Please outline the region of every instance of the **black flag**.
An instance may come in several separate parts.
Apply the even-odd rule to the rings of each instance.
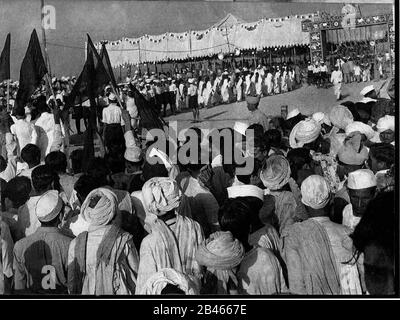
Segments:
[[[158,115],[155,105],[146,99],[138,90],[138,89],[131,84],[129,84],[130,89],[133,93],[135,101],[140,117],[140,121],[141,127],[146,128],[144,129],[150,130],[154,128],[158,128],[164,130],[164,125],[166,125],[165,121]]]
[[[67,105],[72,106],[79,105],[86,101],[90,99],[91,93],[93,90],[94,76],[95,78],[94,71],[95,69],[94,64],[93,55],[88,45],[87,52],[87,59],[84,65],[83,69],[78,78],[67,99]]]
[[[84,66],[83,70],[80,75],[72,91],[77,90],[78,94],[75,96],[79,99],[86,97],[86,100],[90,99],[90,111],[88,125],[85,132],[84,137],[84,143],[82,163],[82,168],[85,173],[88,170],[89,166],[95,155],[94,146],[94,132],[96,129],[95,104],[95,68],[93,54],[88,44],[87,49],[87,59]]]
[[[102,60],[94,46],[91,40],[88,34],[87,53],[87,59],[85,63],[84,67],[73,88],[67,100],[68,105],[71,106],[78,105],[90,99],[96,99],[100,95],[104,88],[110,81],[110,77],[107,72],[103,64]],[[89,89],[89,85],[91,86]]]
[[[109,84],[112,80],[110,75],[107,71],[105,66],[90,37],[88,33],[87,35],[88,41],[88,51],[90,50],[93,54],[94,59],[95,63],[95,91],[97,95],[101,93],[105,86]]]
[[[10,32],[7,36],[5,44],[2,52],[0,58],[0,82],[10,79],[10,44],[11,40],[10,39],[11,37]]]
[[[22,63],[20,72],[19,87],[17,94],[16,101],[16,109],[23,109],[28,100],[37,88],[39,87],[44,76],[48,71],[45,64],[36,31],[33,29],[30,40],[29,45]]]
[[[103,41],[100,54],[100,58],[102,61],[105,68],[108,73],[112,84],[117,91],[117,85],[113,71],[109,57],[108,52],[107,52],[105,43]]]

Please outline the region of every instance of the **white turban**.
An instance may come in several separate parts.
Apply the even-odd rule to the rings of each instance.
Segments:
[[[379,119],[377,123],[376,128],[379,133],[389,130],[395,131],[395,118],[394,116],[386,115],[385,116]]]
[[[260,178],[263,183],[265,187],[271,190],[278,190],[288,183],[291,175],[291,171],[289,162],[284,156],[280,155],[276,155],[274,154],[267,158],[264,164],[260,173]]]
[[[114,192],[106,188],[98,188],[89,193],[81,207],[81,214],[88,223],[93,226],[105,226],[112,220],[115,215],[118,208],[118,201],[117,197]]]
[[[311,175],[304,180],[301,185],[301,189],[302,203],[314,209],[321,209],[325,207],[329,203],[330,199],[330,188],[328,182],[322,176],[316,175]]]
[[[337,128],[345,130],[345,129],[349,123],[353,122],[354,118],[351,112],[347,107],[340,105],[339,105],[332,108],[329,114],[329,118],[333,126],[337,127]]]
[[[164,177],[154,177],[146,182],[143,186],[142,191],[145,209],[151,213],[159,216],[163,215],[168,212],[179,207],[182,195],[182,193],[176,181],[170,178]]]
[[[221,230],[214,233],[198,247],[196,253],[196,259],[199,264],[208,267],[208,268],[224,270],[231,269],[239,265],[244,256],[244,247],[238,240],[234,238],[230,231],[222,232]]]
[[[312,119],[316,121],[317,122],[322,125],[324,122],[327,125],[331,126],[331,122],[329,118],[325,113],[321,112],[317,112],[312,115]]]
[[[367,137],[368,140],[372,139],[375,135],[375,133],[371,126],[370,126],[359,121],[355,121],[347,125],[345,130],[346,136],[348,136],[352,133],[355,132],[359,132]]]
[[[289,138],[290,148],[302,148],[305,144],[310,143],[316,140],[320,134],[321,130],[321,125],[312,119],[308,119],[301,121],[294,126],[290,134]]]

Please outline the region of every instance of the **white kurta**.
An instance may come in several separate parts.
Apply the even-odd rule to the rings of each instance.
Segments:
[[[13,125],[10,128],[11,133],[15,136],[18,142],[19,148],[21,150],[28,144],[35,144],[35,146],[38,142],[38,135],[36,130],[33,124],[29,122],[24,119],[17,119]]]
[[[229,102],[229,98],[228,85],[228,79],[224,79],[223,83],[221,87],[221,93],[224,104],[225,103]]]
[[[241,101],[242,99],[242,85],[243,81],[240,77],[236,85],[237,97],[237,101]]]
[[[273,90],[273,77],[272,73],[269,72],[266,77],[265,80],[265,85],[267,86],[267,90],[268,94],[271,94]]]
[[[38,119],[34,123],[37,128],[38,132],[38,145],[41,150],[41,159],[43,160],[46,155],[50,152],[52,144],[53,144],[55,127],[55,123],[53,114],[47,112],[43,112]],[[64,130],[64,126],[61,126],[62,134],[65,134]]]
[[[210,81],[209,80],[206,84],[206,88],[203,90],[204,104],[207,106],[209,103],[210,98],[212,90],[212,86]]]
[[[262,93],[262,79],[263,78],[259,77],[257,83],[255,85],[256,89],[256,93],[257,95],[261,95]]]

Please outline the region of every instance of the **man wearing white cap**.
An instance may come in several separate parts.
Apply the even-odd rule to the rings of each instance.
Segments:
[[[40,116],[33,121],[36,128],[37,132],[39,132],[37,144],[41,150],[41,159],[43,160],[46,155],[51,152],[51,148],[53,143],[56,129],[56,125],[55,120],[53,113],[49,112],[48,106],[43,100],[38,103],[38,109]],[[61,126],[62,132],[64,135],[64,126]]]
[[[369,85],[363,89],[360,93],[364,97],[360,102],[366,104],[370,110],[369,112],[370,116],[370,121],[375,124],[382,117],[386,115],[390,115],[394,116],[396,109],[395,103],[393,99],[387,99],[378,97],[378,91],[382,90],[376,90],[373,85]]]
[[[37,217],[41,224],[34,234],[20,240],[15,245],[14,250],[15,290],[21,293],[44,294],[67,294],[67,269],[68,249],[72,239],[61,233],[58,226],[61,221],[64,207],[63,202],[57,190],[50,190],[42,195],[37,202],[35,212]]]
[[[343,220],[342,224],[349,227],[354,230],[354,229],[359,222],[367,207],[369,202],[374,198],[376,190],[377,183],[375,175],[371,170],[367,169],[360,169],[349,173],[347,183],[347,187],[349,194],[350,199],[350,203],[343,210]]]
[[[361,95],[364,97],[362,101],[360,102],[364,102],[366,103],[376,99],[376,93],[375,89],[373,85],[369,85],[365,87],[360,91],[360,95]]]
[[[362,294],[360,279],[356,265],[342,263],[352,260],[354,253],[349,235],[352,231],[345,226],[332,222],[329,217],[331,198],[331,192],[328,182],[322,177],[318,175],[311,175],[302,182],[301,187],[301,192],[302,202],[305,206],[310,218],[296,226],[293,226],[293,231],[289,232],[287,252],[287,260],[290,290],[294,293],[300,293],[304,290],[308,293],[318,293],[313,291],[320,285],[324,293],[328,294]],[[317,275],[316,286],[307,287],[307,282],[311,280]],[[312,265],[313,261],[318,261],[319,266]],[[293,245],[297,243],[293,240],[302,240],[294,246]],[[301,233],[291,234],[295,230]],[[332,289],[340,289],[339,293]],[[337,280],[341,284],[337,287]],[[309,242],[312,238],[315,241]],[[325,287],[326,283],[330,286]]]

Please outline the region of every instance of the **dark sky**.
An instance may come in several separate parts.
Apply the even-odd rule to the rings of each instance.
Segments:
[[[45,4],[53,5],[56,10],[56,30],[47,30],[48,50],[53,74],[57,76],[79,74],[84,62],[84,43],[88,32],[94,41],[98,41],[102,39],[115,40],[125,37],[136,37],[145,34],[158,34],[166,32],[181,32],[189,29],[194,30],[206,29],[230,13],[235,15],[249,22],[258,20],[263,17],[278,17],[295,14],[311,13],[319,10],[339,14],[343,4],[335,3],[290,3],[286,1],[280,2],[243,2],[163,1],[147,1],[71,0],[67,1],[55,0],[45,0]],[[36,28],[41,41],[40,16],[40,0],[0,0],[0,46],[1,50],[8,32],[11,32],[11,71],[13,79],[19,79],[19,69],[33,28]],[[362,15],[370,15],[378,13],[390,13],[392,6],[385,4],[373,5],[361,4]]]

